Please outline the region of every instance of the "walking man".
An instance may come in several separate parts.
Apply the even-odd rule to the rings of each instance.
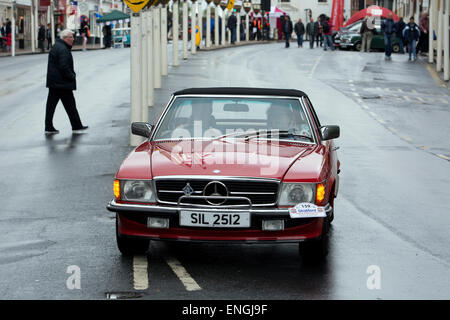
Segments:
[[[310,18],[310,22],[307,24],[306,31],[307,35],[308,33],[310,45],[310,49],[313,49],[314,45],[314,40],[316,32],[315,24],[313,18]]]
[[[283,28],[283,32],[285,36],[286,41],[285,48],[289,48],[289,43],[290,39],[293,29],[292,23],[289,16],[286,16],[285,18],[285,22]]]
[[[333,44],[332,35],[332,29],[333,25],[331,23],[329,19],[331,18],[327,17],[326,17],[323,22],[322,25],[323,29],[324,41],[324,51],[328,50],[327,49],[327,44],[331,49],[333,52],[335,49]]]
[[[237,19],[233,12],[232,12],[231,16],[228,18],[227,25],[228,28],[231,32],[231,44],[235,44],[236,39],[236,35]]]
[[[403,32],[403,35],[408,45],[409,61],[411,60],[411,54],[413,54],[413,57],[415,61],[416,59],[416,44],[420,36],[420,32],[419,28],[415,22],[414,21],[414,17],[411,17],[409,22],[406,26]]]
[[[46,37],[46,32],[45,28],[43,24],[40,24],[40,26],[38,32],[38,47],[41,51],[42,53],[45,52],[44,46],[44,42]]]
[[[374,18],[370,16],[366,16],[363,21],[361,25],[360,32],[362,40],[360,53],[361,52],[366,52],[364,51],[370,52],[372,38],[375,31],[375,27]]]
[[[399,40],[399,45],[400,49],[399,53],[404,54],[404,44],[403,31],[406,25],[404,21],[403,22],[403,17],[400,17],[399,20],[396,25],[396,35]]]
[[[392,13],[389,13],[387,19],[382,22],[381,26],[381,30],[384,34],[385,57],[386,60],[391,60],[392,46],[392,42],[393,34],[396,32],[395,23],[393,19]]]
[[[314,25],[315,27],[316,46],[319,47],[319,42],[321,47],[323,43],[323,37],[322,33],[323,29],[321,17],[319,16],[317,19],[317,20]]]
[[[305,32],[305,27],[303,23],[302,24],[302,19],[299,19],[297,23],[295,24],[294,29],[295,32],[297,36],[297,40],[298,46],[299,48],[303,46],[303,36]]]
[[[49,90],[46,107],[45,126],[45,134],[56,134],[60,132],[53,127],[53,118],[57,103],[61,100],[68,116],[72,127],[73,133],[78,133],[82,132],[88,128],[88,126],[83,126],[76,108],[75,99],[73,95],[73,90],[76,90],[76,75],[74,71],[72,54],[71,50],[74,38],[71,30],[67,29],[60,33],[61,38],[56,41],[49,53],[48,61],[47,80],[46,86]]]

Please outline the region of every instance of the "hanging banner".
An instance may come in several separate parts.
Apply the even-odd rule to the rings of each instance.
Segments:
[[[333,26],[333,30],[334,30],[338,31],[343,25],[343,16],[344,4],[344,0],[333,0],[331,15],[331,17],[330,21]]]
[[[125,4],[134,12],[137,13],[145,7],[150,0],[146,0],[140,1],[142,0],[124,0]]]
[[[233,9],[235,1],[233,0],[229,0],[227,6],[227,10],[230,11]]]

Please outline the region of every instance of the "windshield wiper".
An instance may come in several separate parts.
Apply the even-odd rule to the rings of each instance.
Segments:
[[[245,137],[246,139],[247,140],[254,136],[258,137],[265,136],[291,136],[297,138],[308,139],[309,141],[313,141],[313,138],[309,136],[295,133],[294,130],[272,130],[260,129],[262,130],[258,130],[247,132],[235,132],[214,138],[217,140],[230,137],[232,136],[237,137]]]

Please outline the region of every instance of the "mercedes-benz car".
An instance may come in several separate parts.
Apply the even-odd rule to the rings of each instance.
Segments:
[[[142,136],[145,140],[127,156],[116,173],[114,181],[114,199],[107,205],[107,209],[116,213],[116,233],[118,248],[125,255],[146,252],[150,240],[175,241],[197,241],[237,243],[272,243],[299,242],[299,250],[306,259],[324,258],[328,251],[328,228],[334,217],[334,200],[338,193],[340,164],[333,140],[339,137],[340,129],[335,125],[322,125],[308,96],[303,91],[286,89],[235,88],[192,88],[174,92],[156,124],[138,122],[131,125],[132,134]]]

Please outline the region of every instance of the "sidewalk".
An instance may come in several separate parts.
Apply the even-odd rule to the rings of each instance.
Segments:
[[[199,51],[207,51],[220,49],[225,48],[235,47],[254,44],[265,44],[273,42],[272,40],[268,41],[264,40],[258,41],[255,40],[251,41],[242,41],[233,45],[226,43],[225,45],[221,45],[217,46],[213,44],[209,49],[205,46],[201,49],[196,48]],[[16,49],[15,56],[22,55],[39,54],[46,53],[50,52],[46,49],[45,52],[41,52],[38,48],[34,53],[29,49]],[[98,50],[102,49],[99,44],[87,44],[87,50]],[[72,47],[72,51],[82,51],[82,45],[75,45]],[[0,57],[7,57],[11,56],[11,53],[5,52],[0,52]],[[179,47],[183,46],[182,45],[182,41],[180,38],[179,43]],[[172,43],[171,39],[168,43]]]

